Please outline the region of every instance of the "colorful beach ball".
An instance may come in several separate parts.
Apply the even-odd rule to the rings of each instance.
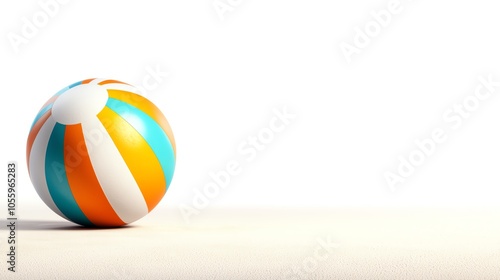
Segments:
[[[63,218],[84,226],[112,227],[124,225],[135,221],[146,215],[160,202],[172,180],[176,159],[174,138],[168,122],[159,109],[151,102],[138,94],[138,90],[132,86],[116,80],[96,79],[88,79],[71,85],[58,92],[44,104],[32,124],[27,143],[27,159],[30,178],[38,194],[48,207]]]

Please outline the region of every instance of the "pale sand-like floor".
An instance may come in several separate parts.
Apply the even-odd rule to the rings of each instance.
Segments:
[[[253,279],[500,279],[500,209],[404,209],[356,208],[321,209],[207,209],[186,224],[176,208],[156,209],[153,213],[129,227],[117,229],[83,229],[56,217],[46,207],[23,205],[17,234],[18,244],[16,273],[7,273],[6,256],[6,230],[2,225],[0,244],[1,264],[0,279]]]

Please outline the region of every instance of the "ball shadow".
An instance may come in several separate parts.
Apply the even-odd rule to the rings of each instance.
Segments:
[[[117,227],[86,227],[76,224],[70,222],[62,221],[57,221],[35,220],[18,220],[16,223],[17,230],[24,231],[44,231],[44,230],[48,231],[52,230],[69,231],[92,231],[120,229],[133,228],[134,226],[129,225]]]

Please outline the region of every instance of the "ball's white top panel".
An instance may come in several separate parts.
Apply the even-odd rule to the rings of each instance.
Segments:
[[[57,122],[68,125],[82,123],[86,121],[91,120],[104,108],[108,99],[108,93],[106,89],[98,85],[90,84],[82,84],[84,85],[79,85],[68,90],[58,97],[54,103],[52,109],[52,115]]]

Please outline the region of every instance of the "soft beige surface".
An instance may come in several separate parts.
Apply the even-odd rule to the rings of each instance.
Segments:
[[[187,224],[182,219],[177,208],[157,209],[147,217],[130,227],[119,229],[88,230],[77,227],[54,216],[43,207],[38,206],[24,206],[20,221],[18,260],[18,273],[7,273],[5,263],[2,259],[0,279],[287,279],[294,279],[292,269],[301,269],[303,279],[500,279],[500,212],[496,210],[406,209],[345,208],[341,209],[223,209],[206,210]],[[318,239],[325,240],[329,238],[338,243],[338,247],[326,255],[321,251],[324,260],[316,261],[316,266],[305,272],[302,266],[313,258],[319,245]],[[1,230],[0,254],[5,257],[6,247],[6,230]]]

